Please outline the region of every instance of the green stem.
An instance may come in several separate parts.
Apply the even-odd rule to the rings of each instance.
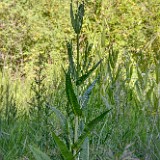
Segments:
[[[75,115],[75,122],[74,135],[74,143],[77,142],[78,138],[78,127],[79,121],[78,116]],[[73,152],[74,155],[76,155],[76,149],[74,149]]]
[[[80,68],[79,64],[80,66],[79,61],[80,57],[79,56],[79,34],[77,34],[77,79],[79,76]]]
[[[74,143],[77,142],[78,138],[78,132],[79,118],[76,114],[75,117],[75,119],[74,126],[75,124],[74,129]],[[79,76],[80,70],[79,61],[80,57],[79,52],[79,34],[77,34],[77,43],[76,41],[77,45],[77,79]],[[77,93],[77,97],[79,97],[79,87],[78,86],[76,87]],[[73,152],[74,155],[76,155],[76,149],[74,149]],[[78,160],[78,158],[76,159]]]

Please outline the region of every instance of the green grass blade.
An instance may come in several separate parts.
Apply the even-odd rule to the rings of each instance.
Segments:
[[[115,74],[114,82],[116,82],[120,76],[121,70],[122,70],[120,66],[119,66],[116,73]]]
[[[93,68],[92,68],[88,71],[89,72],[85,74],[78,78],[78,80],[76,82],[77,87],[78,86],[82,84],[90,75],[99,65],[102,61],[104,59],[101,59],[98,63],[93,66]]]
[[[139,97],[139,100],[142,100],[144,98],[143,95],[142,89],[140,84],[139,81],[136,81],[135,84],[135,86],[137,97]]]
[[[129,68],[129,78],[131,79],[132,78],[133,70],[133,64],[131,64]]]
[[[113,58],[112,51],[110,51],[109,54],[108,61],[110,65],[110,66],[113,70],[115,64]]]
[[[81,116],[82,115],[82,111],[77,99],[76,95],[75,95],[71,81],[70,74],[68,73],[66,73],[66,91],[69,103],[70,103],[72,107],[72,111],[73,111],[75,115]]]
[[[48,157],[49,156],[44,153],[39,149],[35,147],[31,146],[30,145],[30,150],[31,150],[36,160],[52,160]]]
[[[111,67],[110,62],[107,63],[108,69],[108,73],[111,80],[112,82],[113,80],[112,70]]]
[[[137,68],[137,71],[138,79],[142,86],[143,78],[142,73],[140,69],[141,68]]]
[[[107,58],[109,58],[109,62],[111,66],[112,69],[114,69],[116,65],[118,58],[118,52],[114,51],[112,47],[109,53],[109,57]]]
[[[65,160],[74,160],[74,158],[72,154],[68,149],[67,147],[61,139],[53,132],[52,135],[56,143],[59,148],[64,159]]]
[[[84,141],[89,135],[89,134],[96,126],[102,119],[103,121],[103,119],[106,115],[107,113],[111,111],[111,110],[112,109],[108,110],[103,113],[94,119],[88,124],[86,126],[82,134],[79,138],[77,142],[73,145],[73,148],[77,148],[75,149],[79,150]]]
[[[152,96],[154,91],[153,90],[155,86],[154,83],[148,90],[146,94],[147,99],[150,100],[151,100],[151,96]]]
[[[158,84],[160,80],[160,63],[157,63],[155,70],[156,78],[156,83]]]

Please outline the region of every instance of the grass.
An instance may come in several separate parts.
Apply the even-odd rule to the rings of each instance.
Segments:
[[[0,63],[1,70],[0,77],[0,155],[5,160],[48,159],[59,160],[64,159],[119,160],[144,160],[152,160],[160,159],[159,149],[160,147],[159,137],[160,129],[159,111],[160,103],[160,84],[159,77],[160,73],[159,52],[159,36],[158,19],[156,19],[159,15],[157,1],[151,0],[156,5],[151,5],[147,2],[129,1],[125,7],[126,1],[117,3],[106,1],[85,1],[85,5],[80,1],[78,5],[73,1],[73,9],[68,1],[63,5],[53,0],[46,3],[51,5],[45,5],[45,0],[40,3],[32,5],[30,1],[24,6],[21,1],[11,3],[6,1],[0,2],[1,13],[4,25],[10,23],[13,27],[5,29],[4,31],[0,30],[2,42],[0,49],[3,59]],[[21,26],[17,27],[13,25],[18,19]],[[30,14],[26,14],[30,5],[34,6],[31,10]],[[69,28],[69,16],[65,17],[70,14],[72,20]],[[24,54],[19,57],[20,49]],[[85,6],[85,17],[83,14],[83,7]],[[22,27],[23,29],[19,33],[17,29]],[[12,19],[12,11],[16,18]],[[8,14],[5,14],[4,7]],[[52,38],[48,35],[55,35]],[[39,12],[35,12],[37,7]],[[53,7],[58,10],[53,11]],[[38,16],[40,21],[36,21]],[[14,7],[19,4],[18,8]],[[6,39],[1,35],[5,35]],[[53,13],[56,13],[55,18]]]

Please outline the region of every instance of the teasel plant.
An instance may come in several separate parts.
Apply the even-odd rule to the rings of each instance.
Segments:
[[[59,149],[61,154],[62,159],[67,160],[78,160],[82,159],[89,160],[89,138],[90,134],[97,124],[102,121],[105,116],[109,113],[111,109],[105,111],[95,118],[89,122],[87,116],[87,106],[89,99],[91,93],[95,85],[98,81],[100,75],[97,77],[88,86],[86,81],[90,78],[92,74],[102,62],[101,58],[96,64],[91,67],[91,58],[89,55],[92,48],[92,44],[89,44],[88,41],[84,44],[84,51],[82,54],[81,51],[80,39],[82,32],[82,28],[85,9],[84,6],[84,2],[77,2],[77,10],[74,15],[73,8],[73,4],[72,0],[71,0],[70,5],[70,11],[71,23],[75,34],[76,40],[76,48],[74,51],[72,41],[67,42],[67,51],[68,55],[69,65],[67,70],[63,69],[65,77],[66,89],[65,87],[67,98],[68,104],[66,108],[66,116],[59,110],[55,107],[51,106],[48,103],[47,105],[56,115],[60,121],[61,127],[63,133],[59,134],[55,131],[53,131],[52,135],[56,145]],[[48,156],[32,146],[30,146],[32,152],[37,160],[47,159],[50,160]],[[76,52],[76,55],[73,53]]]

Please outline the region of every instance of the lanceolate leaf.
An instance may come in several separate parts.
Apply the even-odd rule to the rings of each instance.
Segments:
[[[71,23],[74,30],[76,30],[76,29],[75,22],[76,24],[73,11],[72,2],[71,0],[70,7],[70,11]]]
[[[112,51],[110,51],[109,54],[108,61],[110,65],[110,66],[113,70],[115,64],[114,64]]]
[[[76,82],[77,87],[78,86],[82,84],[89,76],[99,65],[102,61],[102,59],[94,66],[92,66],[94,67],[87,72],[87,73],[80,77],[78,79]]]
[[[114,51],[113,48],[112,48],[109,53],[109,62],[111,66],[112,69],[114,69],[116,65],[118,58],[118,52]]]
[[[155,86],[154,83],[149,89],[146,94],[147,99],[151,102],[152,102],[152,97],[154,92],[153,91],[153,90]]]
[[[119,77],[121,72],[121,67],[119,66],[116,73],[114,80],[116,83],[116,81]]]
[[[44,153],[39,149],[35,147],[31,146],[30,145],[30,150],[31,150],[36,160],[52,160],[48,157],[49,156]]]
[[[82,148],[82,150],[80,154],[80,159],[85,160],[89,160],[89,139],[87,136],[83,143]]]
[[[81,30],[83,22],[84,12],[84,1],[82,5],[81,3],[78,8],[78,18],[79,24],[78,22],[79,26],[79,32]]]
[[[56,143],[59,148],[64,159],[65,160],[74,160],[74,158],[72,154],[68,149],[61,139],[53,132],[52,135]]]
[[[141,83],[143,80],[143,78],[141,70],[138,68],[137,71],[138,78]]]
[[[92,90],[94,87],[96,83],[99,79],[99,77],[95,79],[84,93],[81,99],[81,104],[82,108],[86,107],[87,104],[89,99],[89,95],[91,94]]]
[[[107,63],[108,67],[108,71],[109,77],[111,80],[112,82],[113,80],[113,79],[111,67],[110,63],[109,62]]]
[[[60,110],[56,109],[55,107],[49,106],[56,115],[59,120],[60,120],[61,125],[65,131],[66,127],[67,129],[67,120],[63,114],[62,114]]]
[[[68,135],[67,135],[69,131],[67,119],[62,113],[62,112],[54,107],[50,107],[59,119],[61,124],[61,126],[65,135],[64,138],[65,139],[67,144],[68,144],[69,139]]]
[[[77,99],[77,98],[74,92],[71,81],[70,74],[68,73],[66,73],[66,91],[69,103],[70,103],[72,107],[72,111],[73,111],[75,115],[81,116],[82,115],[82,111]]]
[[[131,79],[133,72],[133,65],[131,64],[129,68],[129,75],[130,73],[129,78]]]
[[[144,98],[142,94],[142,90],[140,84],[138,83],[138,79],[135,83],[136,90],[137,96],[138,94],[139,99]]]
[[[156,64],[155,72],[156,74],[156,83],[158,84],[160,80],[159,81],[160,77],[159,79],[160,71],[160,63]]]
[[[76,12],[75,17],[75,33],[78,34],[80,33],[79,27],[79,23],[78,14]]]
[[[70,65],[69,63],[70,68],[70,72],[73,78],[76,79],[76,72],[75,65],[73,59],[73,55],[72,46],[72,42],[67,42],[67,46],[68,52],[69,61]]]
[[[108,110],[103,113],[94,119],[88,124],[86,126],[82,134],[79,138],[77,142],[73,145],[73,148],[77,149],[78,150],[79,150],[84,141],[89,135],[89,134],[96,126],[106,115],[109,111],[110,113],[111,108],[110,110]]]
[[[83,65],[83,69],[86,73],[87,72],[89,65],[89,64],[91,60],[91,57],[90,59],[89,55],[93,46],[93,44],[89,44],[87,40],[84,54],[83,60],[84,59]]]

